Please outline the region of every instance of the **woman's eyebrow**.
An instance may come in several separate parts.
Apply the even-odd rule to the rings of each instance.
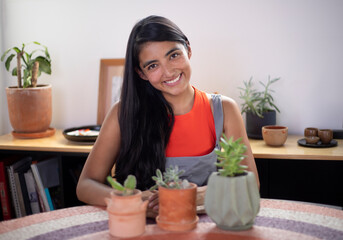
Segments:
[[[176,48],[173,48],[166,53],[165,56],[166,57],[173,52],[177,50],[181,50],[180,49],[179,47],[174,47]],[[152,61],[148,61],[143,65],[143,69],[144,68],[149,65],[155,62],[157,62],[157,60],[150,60]]]
[[[177,50],[181,50],[180,49],[179,47],[176,47],[168,51],[165,55],[166,57],[173,52]]]
[[[157,62],[157,60],[153,60],[146,62],[143,66],[143,68],[145,68],[149,65],[155,62]]]

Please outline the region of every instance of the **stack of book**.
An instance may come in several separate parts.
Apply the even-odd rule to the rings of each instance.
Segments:
[[[9,161],[3,160],[0,163],[0,193],[1,201],[2,219],[7,220],[41,212],[50,211],[60,207],[59,204],[59,197],[57,195],[60,189],[59,170],[58,158],[51,158],[41,161],[32,161],[32,157],[27,157],[17,160],[9,159]]]

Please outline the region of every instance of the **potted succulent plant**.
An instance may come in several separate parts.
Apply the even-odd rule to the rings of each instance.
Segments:
[[[244,100],[242,104],[242,108],[241,113],[246,113],[246,123],[247,135],[251,138],[262,139],[262,127],[268,125],[276,125],[276,111],[280,112],[278,108],[274,103],[274,99],[271,94],[271,92],[275,92],[270,88],[270,85],[281,79],[279,78],[270,79],[268,76],[268,81],[265,85],[261,80],[260,83],[264,88],[261,92],[253,88],[252,76],[248,82],[244,81],[245,88],[238,87],[242,90],[240,93],[240,98]]]
[[[108,175],[107,180],[110,183],[114,190],[111,193],[111,198],[104,198],[107,205],[107,210],[109,217],[109,230],[111,235],[117,237],[123,237],[123,238],[139,236],[145,232],[146,218],[146,212],[148,201],[142,201],[142,194],[140,190],[136,189],[136,179],[134,175],[129,175],[125,181],[123,186]]]
[[[182,180],[178,177],[183,173],[183,170],[179,170],[177,165],[176,167],[170,166],[163,174],[158,168],[156,171],[156,175],[152,178],[157,184],[150,189],[153,190],[158,187],[159,201],[159,214],[156,218],[157,225],[162,229],[172,231],[187,231],[195,228],[199,219],[196,213],[196,201],[197,185],[186,180]]]
[[[1,57],[1,61],[5,61],[5,67],[12,75],[17,77],[17,85],[6,88],[9,116],[11,124],[14,130],[12,135],[25,138],[43,137],[54,133],[54,131],[49,131],[52,115],[52,106],[51,85],[47,84],[37,84],[37,80],[41,73],[42,72],[49,74],[51,74],[51,60],[47,47],[37,42],[33,42],[28,44],[24,44],[20,47],[14,47],[7,50]],[[16,58],[16,66],[11,69],[11,62]],[[35,47],[31,52],[27,50],[30,46]]]
[[[218,228],[226,230],[243,230],[251,228],[253,224],[260,207],[260,197],[258,187],[255,176],[252,172],[246,170],[247,166],[241,165],[241,161],[247,156],[242,155],[246,152],[246,146],[241,142],[241,138],[234,141],[232,136],[229,140],[223,133],[223,135],[220,142],[221,150],[216,149],[218,160],[216,164],[219,169],[218,172],[212,173],[209,179],[205,196],[205,209],[207,214],[216,224]]]

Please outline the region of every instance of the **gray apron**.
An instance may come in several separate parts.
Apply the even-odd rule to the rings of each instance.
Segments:
[[[215,164],[217,157],[214,151],[215,148],[220,148],[219,143],[223,130],[223,111],[222,106],[221,95],[216,94],[212,94],[213,110],[213,114],[215,126],[216,134],[216,145],[212,152],[208,154],[202,156],[186,157],[166,157],[166,168],[177,165],[179,169],[183,169],[185,172],[180,176],[182,179],[186,179],[190,182],[196,183],[199,186],[203,186],[207,184],[207,181],[211,173],[217,171],[217,168]]]

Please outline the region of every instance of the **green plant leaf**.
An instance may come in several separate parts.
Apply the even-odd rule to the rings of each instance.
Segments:
[[[22,51],[17,47],[13,47],[13,49],[16,53],[20,53]]]
[[[119,191],[124,191],[125,189],[121,184],[116,181],[110,176],[109,177],[108,175],[107,180],[110,184],[112,187],[113,188]]]
[[[12,76],[17,76],[17,67],[13,68],[12,72]]]
[[[7,49],[1,57],[1,61],[4,61],[5,56],[13,49],[11,48],[9,49]]]
[[[132,190],[136,188],[136,177],[133,175],[128,175],[128,176],[124,183],[124,187],[128,189],[131,189]]]
[[[6,59],[5,64],[6,69],[8,72],[10,68],[10,64],[12,60],[15,56],[15,54],[12,54]]]
[[[48,74],[51,74],[51,65],[49,61],[44,57],[40,56],[38,56],[38,57],[34,59],[34,61],[38,61],[39,63],[39,70],[42,72],[44,72]]]
[[[221,138],[220,145],[222,149],[221,150],[217,149],[215,151],[218,157],[217,156],[218,162],[214,163],[219,169],[218,171],[221,176],[228,176],[232,177],[243,172],[245,168],[241,167],[240,163],[246,156],[242,154],[244,154],[247,148],[244,143],[241,143],[242,139],[243,138],[240,138],[235,141],[234,141],[233,137],[227,138],[225,134],[223,134]]]

